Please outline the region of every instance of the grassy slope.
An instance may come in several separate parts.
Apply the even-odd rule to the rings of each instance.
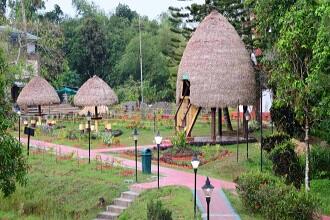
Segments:
[[[225,190],[224,191],[224,192],[237,213],[239,214],[242,220],[261,220],[263,219],[262,216],[258,215],[252,214],[245,209],[241,201],[237,195],[235,195],[229,191]]]
[[[178,220],[194,219],[193,212],[193,199],[192,192],[188,188],[180,187],[166,187],[159,190],[155,189],[149,190],[141,194],[135,202],[120,216],[120,220],[147,220],[147,204],[152,200],[158,199],[162,201],[163,205],[172,212],[173,219]],[[200,217],[197,219],[201,219]]]
[[[312,192],[321,200],[322,206],[321,205],[322,213],[329,216],[330,216],[330,196],[329,192],[330,186],[330,180],[328,179],[324,179],[320,180],[312,180],[311,183],[311,192]]]
[[[128,185],[124,183],[124,179],[135,179],[131,177],[122,176],[123,168],[115,168],[105,171],[96,171],[95,164],[82,164],[78,167],[76,161],[61,161],[56,164],[54,155],[31,155],[29,159],[30,169],[26,187],[18,187],[16,192],[10,198],[4,198],[0,196],[0,219],[91,219],[95,217],[97,213],[103,210],[103,208],[97,208],[98,200],[101,196],[109,203],[123,191],[128,190]],[[146,180],[147,176],[140,176],[140,180]]]

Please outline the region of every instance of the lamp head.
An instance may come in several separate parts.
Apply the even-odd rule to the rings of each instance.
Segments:
[[[18,116],[21,116],[21,111],[17,111]]]
[[[244,114],[246,121],[250,121],[251,117],[250,113],[248,112],[250,111],[246,111],[246,113]]]
[[[159,130],[157,134],[155,137],[155,141],[157,145],[161,144],[162,140],[162,136],[161,138]]]
[[[210,198],[214,189],[214,187],[210,182],[209,178],[207,177],[205,184],[202,188],[203,191],[206,198]]]
[[[194,157],[193,157],[191,162],[193,169],[198,169],[199,163],[200,165],[200,160],[198,158],[196,154],[195,153]]]
[[[87,117],[87,121],[91,121],[91,115],[90,111],[88,111],[87,115],[86,119]]]
[[[136,128],[134,128],[133,133],[132,133],[134,141],[137,141],[138,139],[139,134]]]

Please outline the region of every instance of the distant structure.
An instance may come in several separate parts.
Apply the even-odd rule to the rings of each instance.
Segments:
[[[177,131],[185,131],[187,137],[190,137],[193,127],[202,108],[210,108],[212,113],[211,134],[211,140],[216,141],[216,110],[227,107],[236,107],[238,103],[246,106],[255,104],[256,93],[255,76],[249,54],[234,27],[230,24],[226,18],[216,11],[212,11],[199,25],[186,46],[179,68],[176,87],[176,100],[178,107],[175,119],[176,127]],[[219,114],[219,129],[222,129],[221,120],[221,114]]]
[[[30,33],[26,33],[16,28],[8,26],[0,26],[0,31],[1,37],[7,39],[7,53],[10,54],[10,52],[15,51],[20,47],[25,49],[20,52],[26,59],[27,66],[29,66],[29,69],[33,71],[24,70],[21,76],[15,76],[16,80],[12,86],[11,91],[12,101],[15,103],[21,90],[25,85],[25,83],[33,77],[38,75],[40,71],[40,66],[39,57],[37,51],[37,42],[40,38]],[[26,40],[26,45],[21,45],[21,40],[24,36]],[[17,56],[15,53],[14,58],[15,56],[15,60]]]

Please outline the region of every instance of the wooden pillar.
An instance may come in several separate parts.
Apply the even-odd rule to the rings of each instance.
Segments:
[[[211,137],[213,142],[217,141],[216,140],[216,108],[211,108]]]
[[[247,128],[248,125],[245,117],[245,113],[248,111],[248,107],[247,106],[243,106],[243,126],[244,136],[248,135],[247,134],[247,132],[248,126]]]
[[[218,108],[218,136],[222,137],[222,109],[220,108]]]
[[[38,105],[38,115],[41,116],[41,105]]]
[[[98,118],[98,110],[96,105],[95,108],[95,118]]]

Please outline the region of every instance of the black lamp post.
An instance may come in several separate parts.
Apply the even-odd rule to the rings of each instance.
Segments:
[[[208,177],[207,178],[205,184],[202,188],[203,191],[206,199],[207,207],[207,220],[209,220],[209,209],[211,198],[211,196],[214,188],[213,184],[212,186]]]
[[[247,160],[248,158],[248,144],[249,140],[248,139],[249,129],[248,125],[249,121],[251,118],[251,116],[248,110],[247,110],[244,115],[246,120],[246,139],[247,153]]]
[[[90,162],[90,158],[91,144],[91,115],[90,111],[88,111],[87,115],[86,119],[87,117],[88,125],[89,140],[89,164]]]
[[[21,140],[21,130],[20,126],[21,122],[21,112],[19,111],[17,112],[18,116],[18,133],[19,143]]]
[[[135,170],[136,182],[138,181],[137,176],[137,148],[138,134],[139,136],[137,129],[135,128],[132,134],[133,134],[133,138],[135,143],[135,168],[136,168]]]
[[[192,160],[191,162],[194,172],[195,176],[194,174],[194,215],[196,218],[196,202],[197,198],[196,191],[196,186],[197,174],[197,170],[200,163],[200,161],[197,156],[198,155],[195,155]]]
[[[157,145],[158,158],[158,162],[157,167],[158,165],[158,190],[159,188],[159,169],[160,155],[159,150],[160,152],[160,145],[162,141],[162,137],[160,136],[160,132],[158,131],[157,135],[155,137],[155,142]]]

